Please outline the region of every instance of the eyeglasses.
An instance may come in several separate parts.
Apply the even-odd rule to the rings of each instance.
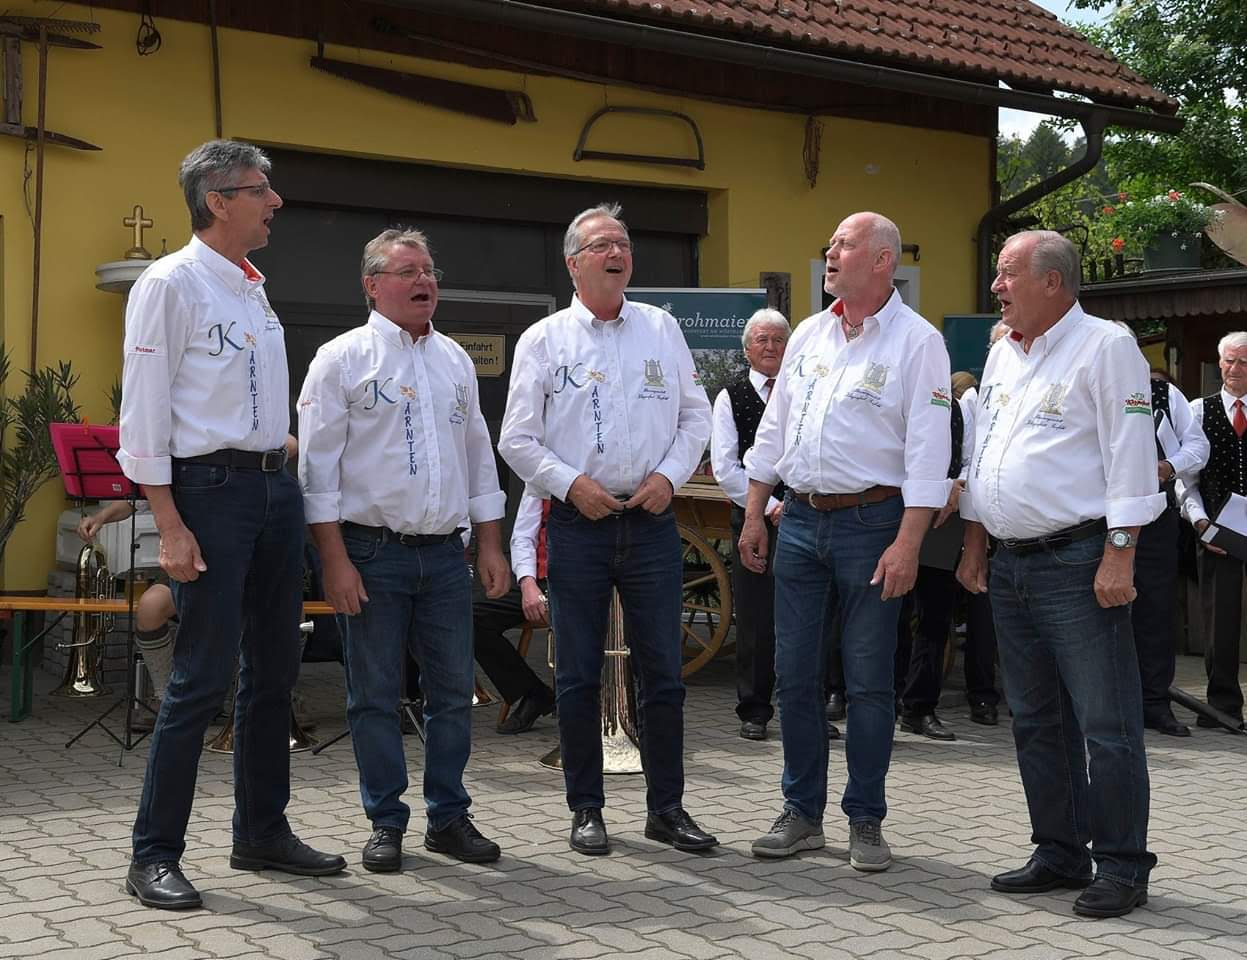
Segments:
[[[605,254],[613,247],[618,249],[622,254],[630,254],[633,250],[632,240],[627,239],[617,240],[598,238],[585,243],[572,254],[577,255],[586,250],[598,255]]]
[[[426,277],[436,282],[441,282],[445,272],[439,268],[431,267],[420,269],[408,268],[398,271],[378,270],[373,273],[378,274],[394,275],[404,282],[409,282]]]
[[[267,181],[257,184],[249,184],[229,186],[216,189],[208,192],[216,192],[222,194],[228,194],[242,192],[249,192],[255,199],[263,199],[272,189],[271,184]]]

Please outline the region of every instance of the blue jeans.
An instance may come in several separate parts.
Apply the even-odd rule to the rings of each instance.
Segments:
[[[604,806],[600,686],[612,586],[619,591],[632,669],[639,678],[638,719],[642,760],[647,782],[647,808],[661,814],[681,806],[684,786],[683,760],[682,601],[682,555],[673,510],[655,516],[638,508],[592,522],[568,504],[552,500],[547,529],[549,586],[552,628],[556,639],[556,684],[561,748],[568,806],[572,810]]]
[[[1105,609],[1096,602],[1093,583],[1105,547],[1096,537],[1020,556],[1002,546],[990,562],[990,593],[1020,772],[1029,808],[1035,859],[1060,875],[1088,878],[1094,857],[1099,875],[1129,886],[1144,886],[1157,859],[1145,849],[1149,809],[1149,781],[1144,746],[1141,689],[1128,605]]]
[[[882,585],[870,586],[870,579],[883,552],[896,538],[904,508],[899,496],[874,504],[819,513],[790,495],[786,500],[775,556],[776,688],[785,761],[782,784],[786,805],[810,820],[821,821],[827,801],[828,742],[825,715],[824,667],[827,663],[834,618],[839,617],[849,736],[846,741],[847,780],[841,806],[850,821],[886,817],[885,781],[891,755],[895,717],[893,664],[901,599],[881,600]]]
[[[460,540],[423,547],[343,533],[347,553],[360,574],[369,599],[358,616],[341,617],[347,686],[347,713],[360,779],[360,792],[364,811],[374,826],[407,829],[411,809],[400,799],[409,783],[398,709],[402,690],[404,663],[408,653],[419,663],[426,733],[423,786],[429,828],[438,831],[467,812],[471,802],[462,782],[471,747],[471,704],[474,687],[470,575]]]
[[[237,842],[264,844],[291,833],[284,812],[289,799],[289,755],[290,695],[299,670],[304,521],[302,498],[296,481],[289,474],[174,462],[172,493],[181,518],[198,542],[207,570],[175,591],[180,626],[175,643],[172,674],[154,726],[142,796],[133,832],[133,859],[138,864],[181,859],[205,732],[217,713],[233,677],[234,657],[239,653],[239,682],[235,708],[233,836]]]

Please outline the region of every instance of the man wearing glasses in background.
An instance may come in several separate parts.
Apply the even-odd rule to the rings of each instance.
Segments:
[[[426,236],[414,229],[387,229],[365,246],[361,268],[362,286],[371,312],[367,322],[322,346],[309,367],[298,404],[301,448],[299,478],[306,498],[308,523],[322,559],[326,598],[343,617],[349,722],[360,776],[361,800],[374,831],[362,851],[363,867],[377,873],[402,869],[402,840],[411,812],[401,798],[409,784],[398,708],[408,652],[420,664],[426,734],[423,788],[428,822],[424,847],[466,862],[493,862],[501,852],[472,825],[463,774],[470,752],[470,713],[474,684],[471,581],[461,537],[472,524],[478,546],[477,565],[487,596],[497,598],[509,591],[510,573],[502,552],[499,520],[505,508],[488,431],[480,410],[476,374],[472,361],[458,344],[432,327],[441,271],[434,267]]]
[[[671,498],[699,463],[710,432],[710,406],[677,323],[662,309],[628,301],[623,294],[633,273],[632,244],[617,205],[601,205],[578,214],[564,236],[565,261],[576,290],[571,306],[529,327],[517,344],[499,451],[536,497],[552,497],[547,529],[550,614],[556,641],[556,684],[562,757],[568,805],[573,814],[569,846],[583,854],[605,854],[610,849],[601,810],[604,805],[599,684],[612,588],[619,590],[640,688],[641,753],[648,786],[646,836],[685,850],[703,850],[718,844],[683,810],[683,686],[681,675],[682,558]]]
[[[252,145],[216,139],[193,150],[181,164],[179,179],[190,211],[193,236],[186,246],[147,268],[131,290],[126,311],[119,462],[128,478],[142,485],[160,534],[160,566],[181,585],[177,604],[181,627],[175,644],[172,673],[152,734],[143,791],[133,832],[133,855],[125,889],[150,908],[183,909],[202,906],[201,896],[179,870],[204,735],[232,680],[235,655],[240,653],[239,685],[235,705],[233,848],[230,863],[237,870],[275,869],[302,875],[329,875],[345,868],[343,857],[319,853],[295,838],[284,812],[289,800],[289,699],[299,670],[304,514],[298,484],[284,469],[289,421],[287,369],[283,328],[264,295],[264,279],[246,256],[268,244],[270,221],[283,202],[268,183],[269,159]],[[252,628],[243,634],[244,606]]]

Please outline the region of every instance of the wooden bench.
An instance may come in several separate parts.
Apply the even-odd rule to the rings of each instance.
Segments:
[[[30,647],[66,615],[91,614],[125,614],[129,612],[130,602],[124,598],[112,599],[0,596],[0,613],[8,612],[12,614],[12,665],[10,722],[18,722],[29,717],[32,711],[33,665],[28,655]],[[28,616],[34,613],[52,613],[57,615],[52,624],[28,642],[25,638]],[[325,601],[308,601],[303,604],[303,616],[334,614],[332,607]]]

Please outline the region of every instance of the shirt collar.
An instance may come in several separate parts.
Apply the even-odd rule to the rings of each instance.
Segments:
[[[1247,394],[1242,397],[1237,397],[1232,394],[1223,386],[1220,391],[1222,402],[1228,416],[1232,416],[1235,402],[1241,399],[1247,408]]]
[[[244,258],[241,266],[232,262],[199,238],[193,234],[188,245],[189,252],[196,260],[203,264],[221,279],[229,289],[242,293],[250,289],[264,284],[265,278],[248,259]]]
[[[1032,352],[1035,345],[1042,341],[1044,354],[1049,352],[1086,317],[1085,313],[1076,299],[1067,312],[1051,327],[1032,341]],[[1007,339],[1019,353],[1025,353],[1022,349],[1022,336],[1016,331],[1012,331]]]
[[[603,321],[598,319],[579,299],[578,295],[573,294],[570,310],[573,317],[589,330],[597,329],[612,321]],[[621,323],[626,320],[631,308],[630,302],[624,297],[617,322]]]
[[[755,390],[760,393],[764,389],[767,379],[773,379],[763,373],[755,369],[751,368],[749,372],[749,379]]]
[[[429,322],[429,330],[427,334],[419,338],[412,338],[410,334],[373,308],[368,318],[368,324],[386,340],[400,347],[407,347],[425,339],[435,331],[431,318]]]
[[[899,292],[894,286],[890,296],[876,312],[864,318],[863,327],[867,321],[874,319],[882,331],[886,329],[904,304]],[[844,300],[836,299],[827,310],[828,317],[838,320],[844,320]]]

